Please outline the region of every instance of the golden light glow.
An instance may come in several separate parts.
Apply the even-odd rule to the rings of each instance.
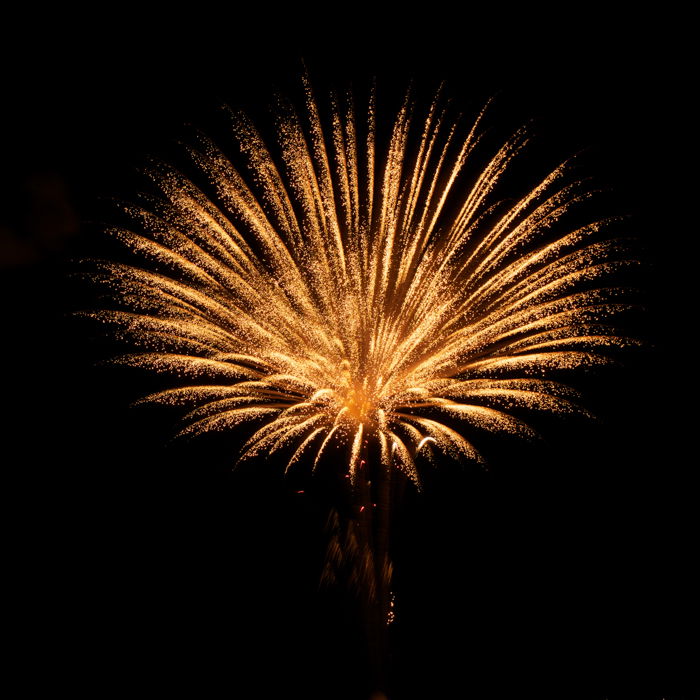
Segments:
[[[560,229],[564,216],[590,195],[583,182],[571,182],[566,164],[557,168],[520,197],[499,204],[494,194],[528,137],[519,131],[474,171],[481,115],[461,139],[437,97],[423,120],[414,117],[407,97],[384,142],[377,135],[374,91],[357,118],[351,96],[335,99],[324,117],[305,78],[305,115],[283,106],[277,119],[277,141],[271,149],[246,115],[230,113],[244,162],[236,166],[204,136],[188,152],[198,171],[198,185],[169,166],[154,167],[150,175],[161,196],[128,208],[135,225],[110,232],[132,251],[136,264],[98,262],[98,273],[122,308],[93,314],[141,348],[119,361],[178,377],[178,386],[150,395],[144,401],[190,406],[183,434],[192,435],[250,423],[252,434],[243,447],[243,458],[284,450],[288,469],[305,457],[317,467],[331,447],[345,445],[345,468],[354,480],[368,443],[384,466],[400,468],[419,484],[415,458],[435,450],[480,461],[471,439],[474,428],[529,436],[533,431],[518,415],[533,409],[554,412],[578,412],[575,392],[551,377],[559,370],[606,362],[600,351],[626,343],[605,321],[625,305],[599,282],[626,263],[619,243],[599,240],[606,221]]]

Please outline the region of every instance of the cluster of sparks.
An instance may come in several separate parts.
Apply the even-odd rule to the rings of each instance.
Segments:
[[[288,469],[302,460],[318,468],[333,447],[343,446],[343,469],[355,483],[363,459],[401,470],[420,486],[417,458],[438,452],[481,461],[470,434],[484,429],[526,436],[534,433],[521,416],[530,411],[579,412],[574,391],[551,377],[558,371],[606,361],[604,349],[624,344],[608,321],[624,304],[603,281],[626,261],[619,245],[598,235],[608,222],[595,222],[561,232],[560,219],[590,194],[583,182],[571,182],[566,163],[556,168],[522,196],[505,204],[495,201],[494,191],[529,137],[521,130],[473,170],[483,112],[461,136],[438,95],[423,118],[416,118],[408,96],[385,139],[378,137],[375,90],[358,116],[350,94],[334,97],[325,116],[305,79],[305,106],[301,114],[283,105],[276,120],[276,142],[270,146],[245,114],[231,112],[233,132],[241,148],[236,167],[213,142],[200,135],[188,152],[200,178],[197,183],[161,163],[150,174],[159,194],[127,209],[134,224],[111,232],[130,249],[134,264],[98,262],[96,272],[120,307],[94,313],[137,347],[119,361],[179,378],[170,387],[143,400],[189,407],[182,434],[192,435],[249,424],[251,432],[241,451],[243,459],[281,451]]]

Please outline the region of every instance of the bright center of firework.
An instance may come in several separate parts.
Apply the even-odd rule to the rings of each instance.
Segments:
[[[347,410],[348,416],[358,423],[367,421],[374,405],[372,399],[364,385],[360,384],[354,384],[349,389],[345,398],[344,406]]]

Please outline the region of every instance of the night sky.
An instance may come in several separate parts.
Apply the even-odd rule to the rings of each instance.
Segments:
[[[411,77],[429,93],[444,78],[450,92],[472,108],[495,94],[494,127],[509,129],[531,118],[544,161],[585,149],[583,164],[606,189],[605,212],[630,215],[623,230],[637,235],[639,306],[625,327],[647,343],[616,367],[576,378],[599,422],[543,419],[541,444],[486,438],[480,443],[490,468],[445,464],[427,475],[424,495],[408,489],[395,518],[394,541],[398,618],[394,628],[393,700],[420,698],[697,698],[698,575],[692,568],[699,532],[689,414],[695,407],[688,374],[694,363],[688,302],[691,229],[682,180],[689,126],[686,115],[688,70],[681,38],[662,52],[658,38],[676,29],[676,21],[640,17],[630,24],[578,17],[537,32],[513,17],[505,34],[495,22],[454,27],[454,18],[412,19],[371,29],[354,20],[340,33],[299,31],[296,24],[244,15],[222,27],[212,18],[178,22],[175,29],[123,16],[80,30],[67,19],[17,31],[22,40],[5,46],[0,137],[0,259],[3,288],[6,456],[9,531],[17,661],[26,688],[68,690],[73,697],[101,697],[110,692],[199,697],[296,697],[357,700],[366,696],[364,663],[356,625],[339,595],[317,591],[323,545],[323,489],[298,496],[271,459],[233,473],[237,436],[207,437],[193,443],[172,442],[177,413],[128,405],[156,385],[147,375],[98,366],[114,348],[70,314],[95,303],[90,291],[73,276],[77,259],[106,252],[99,229],[110,222],[110,200],[138,188],[137,168],[149,154],[169,155],[187,124],[208,125],[222,101],[264,114],[274,87],[295,89],[302,55],[319,86],[378,75],[378,84],[399,95]]]

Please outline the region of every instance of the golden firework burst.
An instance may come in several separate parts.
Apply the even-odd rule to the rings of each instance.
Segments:
[[[160,194],[144,205],[127,207],[133,224],[110,231],[131,250],[135,264],[100,262],[97,270],[121,308],[92,314],[141,347],[118,361],[185,378],[185,383],[147,396],[142,400],[191,407],[181,434],[192,435],[250,423],[252,433],[242,449],[242,458],[284,450],[287,469],[304,458],[317,467],[332,445],[346,445],[345,467],[354,482],[368,444],[383,468],[399,468],[419,484],[416,456],[436,450],[480,461],[470,436],[473,427],[531,436],[521,411],[579,412],[574,391],[557,380],[558,370],[605,362],[604,350],[630,342],[616,333],[608,319],[626,304],[606,279],[626,262],[622,246],[599,235],[610,222],[596,221],[562,230],[561,221],[590,193],[584,181],[572,181],[566,163],[554,169],[525,193],[504,205],[493,194],[528,139],[525,129],[516,133],[483,162],[475,158],[484,112],[466,129],[451,121],[439,94],[423,118],[415,118],[410,96],[402,104],[385,139],[378,137],[374,89],[359,119],[350,95],[332,99],[324,115],[306,78],[303,114],[282,107],[276,121],[276,143],[269,144],[246,115],[230,111],[241,163],[235,165],[214,143],[201,135],[188,151],[200,184],[163,164],[149,172]]]

